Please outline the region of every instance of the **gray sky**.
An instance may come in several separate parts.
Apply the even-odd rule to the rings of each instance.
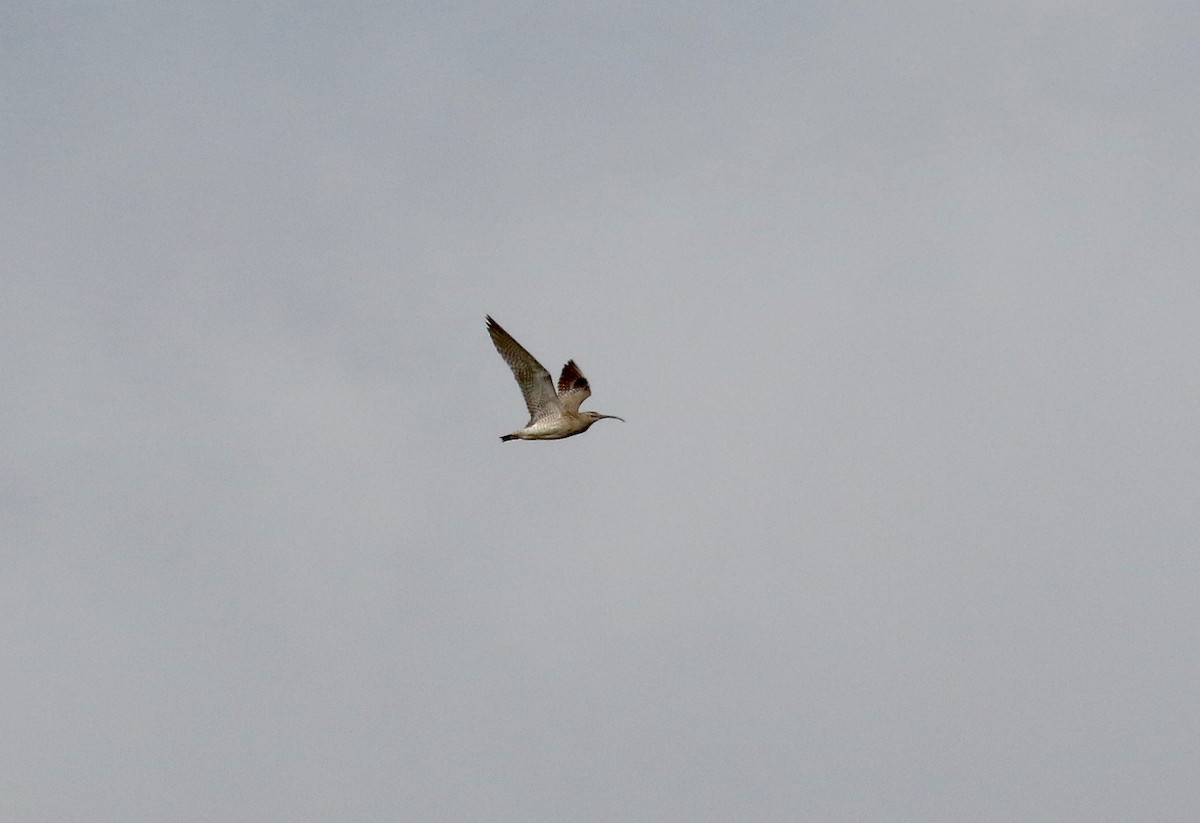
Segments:
[[[1194,821],[1200,818],[1200,153],[1200,5],[1177,3],[1028,1],[999,4],[855,3],[532,4],[66,2],[10,4],[0,13],[2,254],[0,460],[0,817],[6,820],[363,821]],[[484,330],[490,312],[553,371],[575,357],[596,391],[586,407],[626,417],[561,443],[499,443],[527,419],[517,389]]]

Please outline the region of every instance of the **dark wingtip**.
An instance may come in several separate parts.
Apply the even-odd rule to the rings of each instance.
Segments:
[[[488,332],[493,335],[498,332],[505,335],[508,334],[490,314],[485,316],[486,318],[486,324]]]

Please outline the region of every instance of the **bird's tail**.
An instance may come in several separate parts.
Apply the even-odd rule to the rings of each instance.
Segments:
[[[504,442],[515,439],[517,439],[515,435],[510,434],[499,437],[501,441]]]

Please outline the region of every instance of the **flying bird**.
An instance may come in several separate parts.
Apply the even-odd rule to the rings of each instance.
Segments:
[[[580,412],[578,406],[592,394],[588,382],[574,361],[570,359],[563,367],[556,390],[549,372],[490,316],[486,316],[487,328],[496,349],[512,371],[520,388],[531,418],[526,427],[500,437],[501,441],[518,440],[556,440],[582,433],[599,420],[607,418],[625,421],[619,417],[591,411]]]

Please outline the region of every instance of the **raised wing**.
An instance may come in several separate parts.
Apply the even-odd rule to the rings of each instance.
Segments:
[[[558,395],[564,408],[570,412],[577,413],[582,402],[588,398],[591,394],[589,383],[574,361],[570,360],[563,368],[558,384]]]
[[[549,372],[491,317],[487,316],[488,332],[498,352],[511,369],[520,388],[530,415],[530,424],[545,416],[561,414],[562,404],[556,392]]]

